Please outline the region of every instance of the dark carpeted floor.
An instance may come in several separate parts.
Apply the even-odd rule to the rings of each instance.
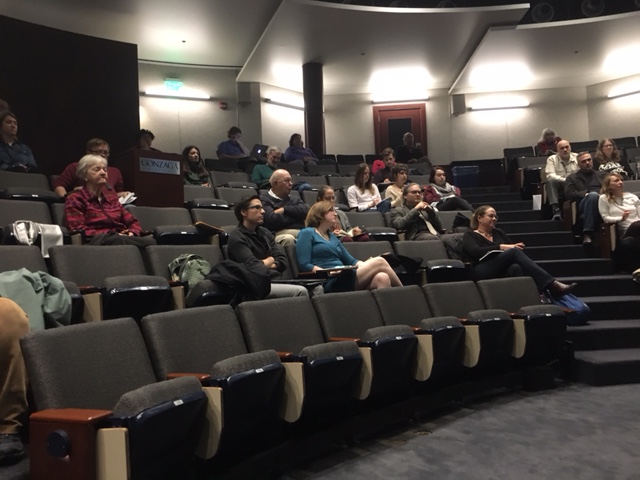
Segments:
[[[509,393],[469,403],[456,410],[416,423],[401,430],[346,448],[282,477],[295,480],[320,479],[403,479],[539,479],[570,480],[640,479],[640,384],[608,387],[566,386],[540,393]]]

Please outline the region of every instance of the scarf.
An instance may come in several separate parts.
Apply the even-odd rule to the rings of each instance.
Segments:
[[[454,196],[456,196],[455,187],[447,182],[444,186],[440,186],[434,183],[430,183],[434,190],[442,200]]]

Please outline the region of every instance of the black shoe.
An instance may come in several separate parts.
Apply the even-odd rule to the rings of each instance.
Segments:
[[[570,292],[577,286],[577,283],[565,284],[559,281],[555,280],[547,287],[550,293],[554,296],[561,296]]]
[[[554,211],[552,218],[552,220],[557,221],[562,221],[562,216],[560,211],[558,210],[559,211]]]
[[[25,453],[23,444],[19,435],[17,434],[0,434],[0,465],[8,465],[16,463],[22,459]]]

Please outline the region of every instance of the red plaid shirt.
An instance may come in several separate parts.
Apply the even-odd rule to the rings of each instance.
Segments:
[[[72,231],[83,230],[87,236],[94,236],[109,232],[125,233],[129,232],[139,236],[142,230],[138,220],[121,205],[116,196],[103,196],[99,199],[85,187],[68,195],[65,202],[65,216],[67,227]]]

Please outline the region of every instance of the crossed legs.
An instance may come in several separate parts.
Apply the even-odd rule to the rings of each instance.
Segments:
[[[401,281],[385,259],[381,257],[373,257],[361,263],[356,272],[356,286],[357,290],[364,289],[386,288],[396,286],[402,286]]]

